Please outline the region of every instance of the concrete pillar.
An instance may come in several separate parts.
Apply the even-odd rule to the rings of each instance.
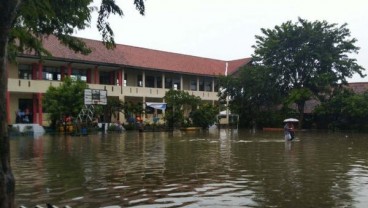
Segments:
[[[146,85],[145,82],[146,78],[145,80],[145,72],[143,69],[142,74],[142,86],[144,89]]]
[[[162,73],[162,88],[165,89],[165,75],[166,74]]]
[[[212,92],[215,92],[215,78],[212,78]]]
[[[183,75],[180,75],[180,90],[184,91],[183,90]]]

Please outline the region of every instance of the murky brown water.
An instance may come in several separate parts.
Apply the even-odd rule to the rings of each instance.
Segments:
[[[12,168],[16,178],[16,204],[31,207],[50,203],[60,207],[67,205],[74,207],[212,207],[368,207],[368,134],[356,134],[348,135],[336,133],[332,134],[325,133],[299,132],[296,141],[285,143],[282,132],[260,132],[252,135],[246,131],[233,132],[223,130],[204,133],[143,133],[129,132],[121,134],[99,135],[91,135],[87,137],[55,136],[44,136],[35,139],[27,137],[11,139]]]

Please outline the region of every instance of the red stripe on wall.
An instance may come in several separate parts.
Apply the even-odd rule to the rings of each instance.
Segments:
[[[94,84],[99,84],[99,78],[98,67],[96,66],[94,70]]]
[[[71,64],[68,64],[67,73],[68,76],[70,77],[72,74],[72,69]]]
[[[65,77],[65,66],[61,66],[61,81],[63,81]]]
[[[41,80],[42,80],[42,76],[43,66],[42,62],[39,62],[38,67],[38,78],[36,79]]]
[[[42,104],[42,93],[39,93],[37,94],[38,98],[38,114],[39,112],[38,117],[39,115],[38,124],[40,124],[42,126],[43,117]]]

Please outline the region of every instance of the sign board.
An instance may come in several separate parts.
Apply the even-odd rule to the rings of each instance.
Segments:
[[[84,104],[87,105],[107,105],[107,92],[106,90],[92,89],[85,89],[84,92]]]
[[[146,102],[146,106],[156,109],[165,110],[167,105],[166,103],[150,102]]]

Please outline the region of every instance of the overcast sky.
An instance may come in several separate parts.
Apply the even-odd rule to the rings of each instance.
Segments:
[[[122,18],[113,16],[109,19],[115,33],[115,39],[116,43],[191,55],[224,60],[232,60],[251,56],[255,42],[255,35],[261,35],[261,28],[272,28],[289,20],[296,23],[298,16],[309,21],[325,20],[329,23],[335,23],[340,24],[347,23],[351,32],[351,36],[359,41],[355,44],[361,48],[358,55],[353,54],[359,64],[368,70],[368,0],[352,0],[348,1],[342,0],[146,0],[146,13],[143,17],[136,11],[132,0],[116,0],[123,10],[124,14]],[[81,37],[100,40],[101,37],[93,25],[90,29],[77,32],[76,35]],[[368,81],[368,77],[362,78],[355,76],[351,81]],[[93,18],[93,23],[97,22]]]

